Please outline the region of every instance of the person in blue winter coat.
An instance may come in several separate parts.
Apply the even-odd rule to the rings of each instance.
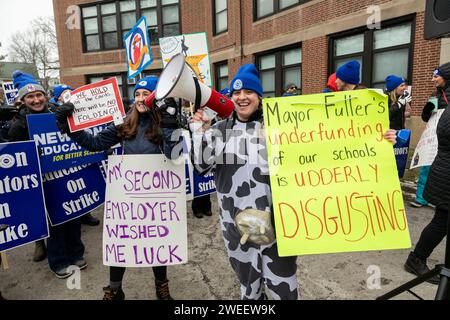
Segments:
[[[61,131],[68,133],[70,137],[80,145],[89,150],[94,151],[106,150],[118,143],[122,144],[123,154],[159,154],[164,153],[170,160],[174,148],[178,141],[172,141],[172,133],[179,127],[176,115],[172,115],[165,111],[168,106],[178,109],[176,103],[173,99],[166,99],[159,108],[147,108],[144,101],[154,91],[158,80],[157,76],[143,77],[136,85],[134,89],[135,106],[128,114],[123,124],[118,126],[112,124],[95,136],[83,131],[70,133],[68,129],[67,117],[72,114],[74,107],[71,103],[64,104],[57,109],[56,114],[58,126]],[[126,298],[122,288],[122,282],[126,267],[110,267],[110,284],[104,288],[104,300],[122,300]],[[172,300],[169,291],[166,266],[153,267],[157,299],[162,300]]]

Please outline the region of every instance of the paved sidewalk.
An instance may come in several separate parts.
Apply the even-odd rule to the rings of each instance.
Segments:
[[[298,278],[302,299],[373,299],[414,278],[405,272],[402,266],[410,250],[380,251],[303,256],[298,258]],[[193,217],[189,204],[188,220],[189,264],[168,267],[171,295],[177,299],[201,300],[210,299],[239,299],[239,285],[227,259],[218,220],[216,197],[212,195],[213,203],[213,216],[200,219]],[[93,227],[83,226],[82,236],[86,246],[86,256],[89,266],[81,272],[81,290],[72,290],[68,289],[66,280],[59,280],[50,271],[46,260],[38,263],[32,262],[34,245],[28,245],[8,252],[10,270],[0,272],[0,290],[6,299],[50,299],[101,299],[103,295],[102,288],[108,284],[108,268],[102,265],[101,251],[102,239],[102,226]],[[125,275],[123,288],[127,299],[155,299],[152,269],[139,268],[135,269],[129,268]],[[417,241],[421,231],[433,216],[433,209],[428,207],[416,209],[405,205],[413,244]],[[367,271],[370,266],[379,266],[381,273],[381,288],[369,290],[366,283],[370,275]],[[414,291],[427,299],[433,299],[437,287],[430,284],[423,284]],[[444,241],[432,255],[428,265],[444,262]],[[414,299],[410,294],[403,294],[397,299]],[[98,217],[102,217],[103,209],[99,208],[94,214]]]

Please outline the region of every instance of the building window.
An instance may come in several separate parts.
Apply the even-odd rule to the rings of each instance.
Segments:
[[[331,58],[330,70],[335,71],[338,67],[351,60],[357,60],[361,65],[361,71],[360,73],[361,83],[367,86],[375,88],[385,88],[385,79],[388,75],[393,74],[411,79],[412,73],[412,55],[414,24],[411,20],[406,22],[384,24],[380,30],[366,30],[351,34],[340,36],[331,37]]]
[[[214,22],[213,20],[214,35],[217,35],[225,32],[228,30],[227,13],[228,15],[227,4],[227,0],[213,0],[213,12]]]
[[[257,66],[259,70],[263,88],[263,93],[264,97],[270,97],[281,96],[285,88],[289,84],[295,84],[299,90],[297,94],[301,94],[301,69],[302,55],[300,46],[288,48],[278,51],[265,53],[257,55]]]
[[[254,0],[254,20],[258,20],[277,13],[284,10],[288,9],[294,6],[308,2],[309,0]]]
[[[97,13],[97,7],[95,6],[93,7],[86,7],[82,9],[84,33],[85,42],[85,51],[94,51],[100,49],[100,44],[99,33]]]
[[[215,89],[219,91],[229,87],[228,78],[228,66],[226,62],[224,63],[219,63],[215,65]]]
[[[105,50],[118,48],[119,44],[118,35],[117,29],[118,31],[116,12],[116,3],[109,3],[107,4],[103,4],[100,6],[101,10],[101,18],[102,33],[103,45]]]
[[[82,6],[83,32],[83,47],[85,52],[118,49],[124,48],[123,36],[131,30],[141,16],[146,16],[151,45],[158,44],[159,37],[171,36],[180,34],[179,0],[117,0],[106,3],[98,3],[94,5]]]
[[[146,17],[146,20],[148,28],[148,33],[150,38],[150,42],[154,45],[158,43],[159,36],[158,29],[158,22],[162,19],[158,19],[157,0],[141,0],[140,5],[141,15]]]
[[[120,1],[120,16],[122,31],[121,37],[123,38],[133,27],[136,23],[137,21],[136,12],[136,1],[132,0],[130,1]]]
[[[161,27],[162,31],[162,37],[174,36],[180,34],[180,26],[179,9],[178,0],[159,0],[162,11]]]

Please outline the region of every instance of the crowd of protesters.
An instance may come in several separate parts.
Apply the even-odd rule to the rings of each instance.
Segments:
[[[258,140],[258,150],[259,158],[257,163],[249,163],[247,151],[239,148],[243,140],[252,138],[247,134],[237,134],[230,138],[224,131],[243,132],[264,128],[264,119],[262,109],[263,88],[255,64],[246,64],[239,68],[226,92],[235,105],[235,110],[229,118],[212,123],[200,108],[187,120],[191,125],[192,144],[191,155],[195,169],[200,176],[213,171],[216,187],[221,228],[230,263],[239,281],[242,299],[258,300],[267,298],[296,300],[299,296],[297,278],[297,257],[279,257],[275,238],[267,242],[240,242],[241,236],[237,229],[236,218],[241,211],[252,208],[268,215],[273,220],[272,198],[265,140]],[[74,105],[64,101],[64,95],[74,89],[68,85],[61,85],[54,88],[52,98],[48,100],[46,91],[32,76],[18,71],[13,74],[13,82],[18,91],[18,107],[13,119],[2,124],[8,128],[2,131],[2,141],[20,141],[29,140],[26,115],[54,112],[56,116],[58,128],[81,146],[92,151],[106,150],[118,143],[122,144],[125,154],[162,154],[171,159],[173,146],[179,141],[170,141],[171,134],[180,126],[178,116],[165,112],[166,108],[148,108],[143,101],[155,90],[158,77],[146,77],[139,80],[134,89],[133,101],[122,125],[110,125],[95,136],[83,131],[71,133],[68,128],[67,118],[73,111]],[[432,221],[423,231],[419,241],[404,266],[407,271],[420,275],[429,270],[425,262],[433,250],[446,235],[450,189],[445,185],[450,178],[450,124],[450,112],[447,107],[450,96],[450,63],[438,67],[432,77],[437,89],[423,109],[422,118],[426,122],[437,109],[446,109],[438,125],[439,151],[436,159],[430,169],[423,196],[428,201],[436,205],[436,212]],[[87,268],[81,236],[81,218],[50,228],[50,237],[35,243],[34,261],[42,261],[47,257],[50,270],[59,278],[66,278],[72,274],[68,267],[74,265],[81,269]],[[385,140],[395,143],[397,130],[405,129],[412,99],[405,79],[398,75],[391,75],[386,78],[386,93],[389,98],[389,111],[390,129],[384,134]],[[330,77],[324,92],[357,90],[366,88],[360,81],[361,67],[357,60],[352,60],[339,67]],[[121,286],[126,268],[109,267],[109,285],[103,288],[105,300],[121,300],[126,298]],[[172,300],[168,286],[167,267],[153,267],[157,299]],[[198,218],[212,215],[210,197],[195,199],[192,207],[194,215]],[[239,165],[216,163],[215,153],[218,149],[230,154],[232,159],[240,159]],[[299,94],[298,86],[290,82],[286,87],[283,97]],[[243,195],[236,190],[245,183],[252,186],[251,193]],[[85,223],[95,226],[99,223],[98,219],[86,214]],[[179,110],[177,103],[174,99],[168,99],[163,102]],[[436,284],[439,279],[433,278],[429,281]],[[224,133],[216,136],[214,130]]]

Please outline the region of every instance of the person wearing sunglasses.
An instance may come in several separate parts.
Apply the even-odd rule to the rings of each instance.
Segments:
[[[296,85],[292,83],[290,83],[286,88],[282,96],[293,96],[299,94],[297,93],[298,89]]]

